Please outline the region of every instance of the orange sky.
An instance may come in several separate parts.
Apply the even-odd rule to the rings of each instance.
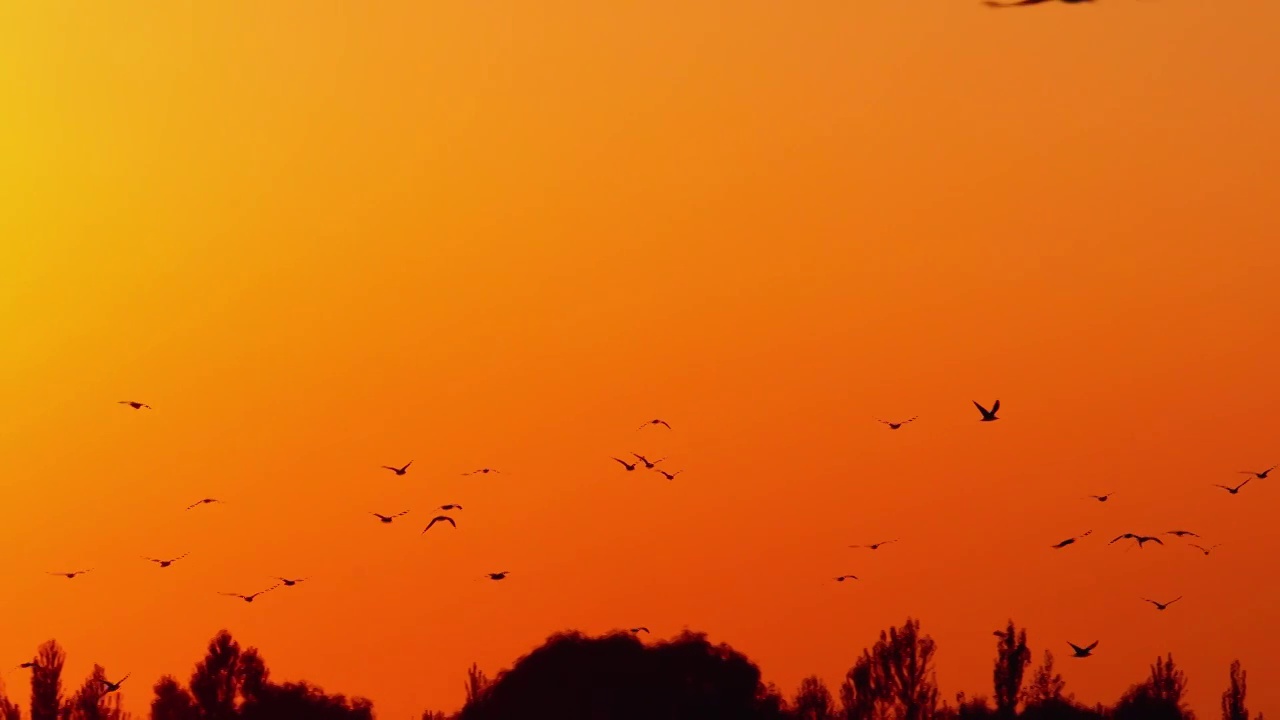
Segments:
[[[1274,419],[1280,302],[1271,281],[1280,265],[1276,6],[1262,0],[1115,1],[991,12],[973,1],[648,2],[147,2],[13,4],[1,12],[0,370],[8,412],[0,417],[0,547],[5,547],[0,662],[16,664],[50,636],[67,647],[72,689],[97,661],[113,676],[133,672],[125,704],[141,713],[161,673],[187,674],[219,627],[262,650],[275,675],[374,699],[383,718],[459,706],[468,664],[494,672],[555,630],[648,626],[659,636],[697,628],[748,653],[787,694],[811,671],[834,683],[881,629],[915,615],[938,641],[942,690],[990,693],[991,631],[1009,617],[1029,627],[1036,658],[1048,646],[1080,700],[1110,702],[1167,650],[1189,671],[1194,706],[1213,714],[1233,656],[1250,672],[1251,709],[1280,714],[1275,562],[1280,475],[1230,496],[1209,485],[1242,480],[1234,471],[1280,462]],[[1122,531],[1157,532],[1182,526],[1224,546],[1207,558],[1179,545],[1130,551],[1104,542]],[[609,456],[666,454],[679,479],[621,471]],[[215,593],[259,590],[277,573],[315,576],[249,605]],[[418,534],[434,505],[462,502],[457,528]],[[1002,421],[981,425],[969,401],[1000,398]],[[1066,643],[1098,639],[1096,660],[1066,661]],[[1062,552],[1047,545],[1089,528],[1095,536]],[[44,573],[79,565],[97,570],[71,582]],[[1137,598],[1187,596],[1163,614]],[[138,558],[192,553],[164,571]],[[873,555],[846,545],[902,537]],[[675,431],[634,429],[651,416],[669,419]],[[366,513],[414,511],[388,528]],[[921,417],[896,433],[873,418]],[[136,413],[113,402],[136,397],[156,410]],[[503,584],[476,579],[489,570],[513,571]],[[416,461],[403,479],[378,467]],[[207,494],[228,504],[181,510]],[[506,475],[459,477],[487,464]],[[1116,490],[1105,507],[1081,496]]]

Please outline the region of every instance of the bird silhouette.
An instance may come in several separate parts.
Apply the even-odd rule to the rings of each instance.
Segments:
[[[664,426],[668,429],[671,429],[671,427],[666,421],[659,419],[653,419],[641,425],[637,430],[643,429],[647,426],[654,425],[660,425]]]
[[[1140,598],[1147,602],[1153,604],[1157,610],[1163,611],[1169,606],[1183,598],[1180,596],[1173,600],[1163,603],[1144,598]]]
[[[278,584],[249,595],[245,595],[236,593],[218,593],[221,595],[240,598],[246,602],[253,602],[256,597],[280,587],[280,585]]]
[[[999,2],[995,0],[984,0],[984,4],[989,7],[997,8],[1021,6],[1040,4],[1049,0],[1019,0],[1015,2]],[[1060,0],[1067,4],[1078,4],[1086,2],[1091,2],[1094,0]]]
[[[501,474],[498,470],[486,467],[485,468],[481,468],[474,471],[462,474],[463,476],[467,476],[475,474],[488,474],[490,473]]]
[[[1239,474],[1246,474],[1253,475],[1257,479],[1266,479],[1272,470],[1276,469],[1277,466],[1274,465],[1261,472],[1251,471],[1239,471]]]
[[[844,575],[833,578],[838,582],[843,582],[847,579],[858,580],[857,576],[853,575]]]
[[[1164,534],[1169,534],[1178,537],[1184,537],[1188,536],[1193,537],[1201,537],[1196,533],[1191,531],[1181,530],[1171,530],[1173,531],[1168,531]]]
[[[1095,499],[1101,502],[1106,502],[1109,498],[1111,496],[1115,494],[1114,492],[1110,492],[1103,495],[1090,495],[1086,497],[1090,498]]]
[[[646,457],[633,452],[631,454],[642,462],[647,469],[655,469],[656,464],[661,462],[666,459],[665,457],[654,461],[649,461]]]
[[[1082,658],[1090,656],[1093,650],[1098,644],[1099,641],[1095,641],[1091,644],[1083,648],[1068,641],[1068,643],[1074,651],[1073,657]]]
[[[682,473],[684,471],[677,471],[673,473],[666,472],[666,471],[659,468],[655,468],[655,470],[664,476],[669,481],[674,479],[674,477]]]
[[[463,506],[459,504],[447,504],[440,506],[436,509],[446,511],[459,510],[463,509]]]
[[[48,574],[56,576],[62,576],[69,579],[73,578],[79,575],[87,573],[92,571],[92,568],[85,570],[81,570],[70,572],[49,572]]]
[[[169,559],[158,559],[144,556],[143,559],[157,563],[162,568],[168,567],[175,562],[186,557],[190,553],[185,553],[179,556]]]
[[[613,457],[613,459],[623,465],[624,468],[628,471],[634,471],[639,463],[628,463],[620,459]]]
[[[104,686],[104,694],[114,692],[119,690],[121,685],[128,679],[131,673],[128,673],[117,682],[111,682],[102,677],[98,679]]]
[[[438,522],[447,522],[451,525],[456,528],[456,523],[450,516],[441,515],[433,518],[424,529],[421,534],[424,534],[434,525]]]
[[[286,586],[291,587],[308,579],[309,578],[303,578],[291,579],[278,576],[273,576],[277,579],[280,580],[282,585]]]
[[[1090,535],[1092,531],[1090,530],[1078,536],[1071,537],[1051,546],[1054,549],[1059,549],[1075,543],[1078,540]]]
[[[1243,486],[1249,483],[1254,478],[1248,478],[1237,486],[1231,487],[1219,484],[1214,484],[1214,486],[1221,488],[1233,495],[1237,494]]]
[[[193,503],[186,508],[187,511],[201,505],[214,503],[223,502],[219,500],[214,498],[204,498],[194,503]]]
[[[393,471],[395,475],[399,476],[403,476],[407,473],[407,469],[411,466],[413,461],[410,461],[401,467],[385,466],[387,465],[381,466],[383,469],[387,469]]]
[[[118,404],[128,405],[133,409],[137,410],[142,409],[153,409],[148,404],[140,402],[134,401],[127,401],[118,401],[117,405]]]
[[[1113,544],[1118,541],[1124,539],[1133,539],[1138,543],[1138,547],[1141,549],[1146,542],[1150,541],[1162,545],[1164,544],[1159,538],[1151,536],[1144,536],[1131,533],[1124,533],[1111,541],[1107,544]]]
[[[631,628],[628,631],[634,634],[638,634],[639,632],[643,632],[649,634],[650,632],[648,628],[643,626],[639,627]]]
[[[881,541],[875,543],[863,545],[850,545],[849,548],[863,548],[875,550],[884,545],[899,541],[896,539],[891,540]]]
[[[987,422],[994,421],[999,419],[996,415],[1000,408],[1000,401],[996,400],[990,411],[975,401],[972,402],[982,415],[981,422]]]
[[[877,421],[888,426],[892,430],[896,430],[900,428],[904,425],[912,422],[919,416],[915,416],[901,421],[895,422],[887,421],[877,418]]]
[[[1188,546],[1200,551],[1205,555],[1209,555],[1212,550],[1221,545],[1221,543],[1213,545],[1207,548],[1197,544],[1191,543]]]
[[[377,517],[383,523],[390,523],[397,517],[402,516],[408,513],[410,511],[403,511],[392,515],[388,516],[380,514],[375,512],[371,512],[371,514]]]
[[[505,579],[509,572],[510,571],[502,571],[500,572],[496,572],[486,573],[485,577],[491,580],[498,581]]]

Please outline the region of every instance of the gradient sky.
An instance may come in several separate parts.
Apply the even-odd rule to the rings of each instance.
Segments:
[[[1115,0],[994,12],[966,0],[387,2],[115,2],[10,3],[1,10],[0,372],[8,411],[0,418],[0,543],[5,581],[0,663],[17,665],[50,636],[67,648],[69,690],[98,662],[113,676],[132,672],[125,705],[142,713],[161,673],[186,677],[219,627],[261,650],[274,674],[373,699],[382,718],[458,707],[469,663],[493,673],[563,627],[596,632],[643,623],[663,637],[689,626],[745,651],[788,695],[809,672],[834,684],[881,629],[915,615],[937,642],[942,693],[989,693],[995,629],[1009,617],[1028,627],[1037,660],[1047,646],[1080,700],[1111,702],[1167,650],[1189,672],[1193,706],[1213,715],[1233,657],[1249,670],[1251,709],[1280,714],[1275,513],[1280,475],[1230,496],[1210,484],[1239,482],[1237,471],[1280,462],[1275,416],[1280,254],[1278,5],[1260,0]],[[1139,552],[1104,543],[1123,531],[1159,533],[1180,526],[1224,545],[1207,558],[1175,541]],[[622,471],[610,458],[633,452],[667,456],[679,479]],[[261,590],[279,573],[314,577],[249,605],[215,593]],[[435,505],[462,502],[457,527],[418,534]],[[983,425],[969,402],[1000,398],[1002,421]],[[1094,661],[1067,660],[1067,642],[1101,641]],[[919,415],[918,422],[892,433],[874,420]],[[164,571],[138,557],[192,554]],[[1090,528],[1095,535],[1061,552],[1047,546]],[[80,566],[97,570],[71,582],[44,573]],[[1163,614],[1137,599],[1187,597]],[[185,505],[208,494],[229,502],[184,513]],[[367,513],[413,510],[388,528]],[[846,545],[901,537],[875,554]],[[25,707],[25,679],[13,672],[6,681]],[[156,410],[136,413],[114,402],[137,398]],[[478,579],[493,569],[513,572],[503,584]],[[405,478],[378,469],[415,460]],[[657,416],[676,430],[634,429]],[[486,464],[506,474],[459,477]],[[1116,490],[1106,506],[1082,497]]]

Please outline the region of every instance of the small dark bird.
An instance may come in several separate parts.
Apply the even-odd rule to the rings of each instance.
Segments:
[[[655,469],[656,464],[661,462],[666,459],[665,457],[654,461],[650,461],[643,456],[633,452],[631,454],[642,462],[647,469]]]
[[[456,528],[456,522],[450,517],[444,515],[440,515],[433,518],[422,532],[424,534],[435,524],[438,522],[447,522],[455,528]]]
[[[379,518],[382,523],[390,523],[397,517],[402,516],[408,513],[410,511],[403,511],[390,516],[381,515],[381,514],[374,512],[370,513],[374,515]]]
[[[413,461],[410,461],[401,467],[385,466],[380,466],[384,469],[392,470],[396,476],[402,476],[406,474],[408,469],[411,465]]]
[[[137,410],[142,409],[153,409],[148,404],[140,402],[134,401],[118,401],[117,405],[118,404],[124,404],[129,406],[133,409]]]
[[[999,419],[996,415],[1000,408],[1000,402],[998,399],[993,405],[990,411],[986,409],[975,401],[972,402],[982,415],[981,422],[987,422],[994,421]]]
[[[663,475],[666,479],[670,481],[674,479],[674,477],[682,473],[684,471],[677,471],[673,473],[669,473],[659,468],[655,468],[656,471]]]
[[[1109,498],[1111,496],[1115,494],[1114,492],[1110,492],[1103,495],[1091,495],[1086,497],[1090,498],[1095,499],[1101,502],[1106,502]]]
[[[648,628],[643,626],[639,627],[631,628],[628,631],[634,634],[638,634],[639,632],[643,632],[649,634],[650,632]]]
[[[98,679],[104,686],[104,694],[114,692],[119,690],[121,685],[127,680],[131,673],[127,673],[121,680],[114,683],[102,678]]]
[[[664,426],[668,429],[671,429],[671,427],[666,421],[659,419],[653,419],[641,425],[637,430],[643,429],[645,427],[651,425],[660,425]]]
[[[281,586],[278,584],[264,590],[256,592],[250,595],[245,595],[234,593],[218,593],[221,595],[236,597],[248,602],[252,602],[257,597],[263,594],[271,591]]]
[[[485,467],[476,470],[468,473],[464,473],[461,475],[466,476],[476,474],[487,474],[492,473],[501,474],[498,470]]]
[[[278,576],[274,576],[279,580],[280,580],[282,585],[291,587],[301,582],[307,580],[307,578],[290,579]]]
[[[881,541],[876,543],[864,545],[850,545],[849,548],[863,548],[875,550],[884,545],[899,541],[896,539],[891,540]]]
[[[877,421],[888,426],[892,430],[896,430],[900,428],[904,425],[912,422],[919,416],[915,416],[902,421],[894,422],[882,420],[877,418]]]
[[[995,0],[984,0],[984,4],[989,7],[1000,8],[1040,4],[1048,0],[1019,0],[1015,2],[1008,2],[1002,3]],[[1091,2],[1094,0],[1060,0],[1068,4],[1077,4],[1085,2]]]
[[[857,576],[851,575],[841,575],[833,579],[838,582],[842,582],[846,580],[846,579],[850,579],[857,580]]]
[[[450,511],[455,510],[460,510],[464,508],[459,504],[447,504],[445,505],[439,506],[438,510]]]
[[[1181,530],[1175,530],[1171,531],[1168,531],[1164,534],[1169,534],[1178,537],[1183,537],[1187,536],[1194,537],[1200,537],[1198,534],[1191,531]]]
[[[623,465],[627,471],[634,471],[639,463],[628,463],[615,457],[611,459],[613,459]]]
[[[1083,648],[1076,645],[1074,643],[1068,642],[1074,652],[1073,657],[1081,658],[1088,657],[1091,655],[1093,649],[1098,645],[1098,641],[1097,641]]]
[[[147,557],[144,556],[143,559],[157,563],[162,568],[168,567],[175,562],[186,557],[190,553],[185,553],[177,557],[165,560]]]
[[[1195,549],[1201,551],[1205,556],[1209,555],[1211,551],[1220,545],[1220,543],[1213,545],[1208,548],[1202,546],[1197,544],[1192,543],[1188,546]]]
[[[1074,543],[1078,540],[1090,535],[1092,531],[1090,530],[1081,535],[1069,538],[1051,546],[1054,549],[1059,549],[1065,547]]]
[[[57,576],[61,576],[65,577],[69,579],[76,577],[78,575],[84,574],[92,571],[92,567],[91,569],[77,571],[71,572],[51,572],[47,574]]]
[[[1154,605],[1157,610],[1163,611],[1169,606],[1183,598],[1180,595],[1179,597],[1165,603],[1161,603],[1156,601],[1144,598],[1140,598],[1145,601]]]
[[[1238,494],[1241,488],[1254,478],[1249,478],[1233,488],[1228,486],[1218,484],[1214,484],[1214,486],[1221,488],[1233,495]]]
[[[207,504],[221,502],[220,500],[212,498],[204,498],[188,506],[186,509],[187,511],[203,504]]]
[[[509,571],[504,571],[500,572],[486,573],[487,578],[495,581],[499,581],[504,579],[509,573]]]
[[[1113,544],[1118,541],[1124,539],[1133,539],[1138,543],[1138,547],[1141,549],[1145,543],[1145,542],[1152,541],[1163,546],[1163,542],[1159,538],[1151,536],[1143,536],[1131,533],[1126,533],[1116,537],[1107,544]]]
[[[1276,469],[1277,466],[1273,466],[1261,472],[1249,471],[1239,471],[1239,474],[1248,474],[1252,475],[1257,479],[1266,479],[1272,470]]]

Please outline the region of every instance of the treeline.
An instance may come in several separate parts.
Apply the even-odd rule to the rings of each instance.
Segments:
[[[1146,678],[1132,685],[1113,705],[1078,703],[1055,668],[1053,654],[1046,650],[1035,668],[1025,632],[1011,622],[998,632],[990,695],[956,696],[954,704],[940,699],[934,667],[935,642],[910,618],[902,625],[882,632],[878,641],[859,656],[834,694],[818,676],[806,678],[791,698],[763,682],[757,665],[727,644],[711,645],[704,634],[687,632],[670,640],[648,643],[624,631],[592,638],[576,632],[557,634],[490,680],[475,664],[468,670],[465,705],[457,713],[424,712],[421,720],[807,720],[1196,720],[1184,701],[1187,679],[1170,655],[1155,659]],[[242,649],[225,630],[216,635],[185,685],[167,675],[154,684],[150,712],[151,720],[373,720],[371,701],[328,694],[308,683],[274,683],[256,648]],[[98,665],[75,692],[65,697],[62,686],[63,650],[51,639],[24,668],[31,670],[30,720],[132,720]],[[1237,660],[1231,665],[1221,703],[1222,720],[1248,720],[1246,674]],[[0,720],[22,720],[23,712],[12,700],[0,693]]]

